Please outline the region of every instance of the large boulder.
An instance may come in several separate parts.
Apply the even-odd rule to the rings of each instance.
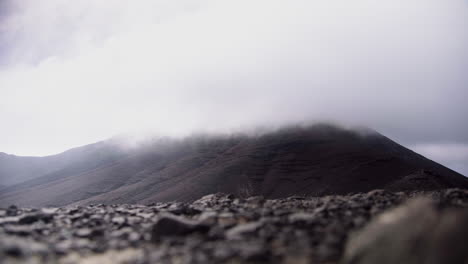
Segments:
[[[418,198],[379,216],[371,222],[362,230],[352,235],[348,240],[342,264],[393,264],[397,263],[412,264],[437,264],[441,263],[462,264],[468,263],[468,245],[465,241],[468,237],[468,209],[454,208],[442,208],[428,199]]]

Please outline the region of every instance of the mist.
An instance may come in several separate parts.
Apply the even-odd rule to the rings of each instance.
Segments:
[[[468,150],[467,96],[468,38],[468,3],[462,0],[324,1],[293,0],[289,1],[165,0],[118,1],[88,0],[70,2],[65,0],[23,1],[2,0],[0,4],[0,117],[2,124],[0,134],[0,151],[22,155],[47,155],[123,133],[157,134],[181,137],[196,132],[217,132],[221,133],[315,121],[367,126],[423,154],[467,174]],[[448,151],[455,146],[459,151]]]

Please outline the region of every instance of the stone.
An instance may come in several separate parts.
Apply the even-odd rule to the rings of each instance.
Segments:
[[[202,224],[195,221],[172,215],[166,214],[158,219],[156,223],[154,224],[151,232],[152,236],[151,240],[154,242],[160,241],[161,238],[172,236],[181,236],[196,232],[203,233],[208,232],[210,227],[207,225]]]
[[[237,199],[231,195],[219,194],[210,195],[192,203],[169,202],[152,204],[147,206],[127,204],[106,205],[102,204],[39,209],[11,208],[7,215],[8,208],[0,209],[0,263],[127,263],[172,263],[274,263],[307,263],[328,264],[360,262],[360,256],[369,257],[369,250],[386,254],[382,248],[395,250],[393,246],[382,246],[381,241],[375,238],[385,233],[390,244],[401,244],[403,249],[412,246],[406,241],[411,241],[412,234],[420,229],[425,230],[422,242],[418,242],[414,255],[421,255],[420,245],[427,248],[428,256],[424,261],[430,264],[438,263],[459,263],[467,251],[464,240],[468,236],[461,228],[468,220],[463,216],[468,206],[467,191],[455,189],[423,193],[378,191],[348,195],[333,195],[326,197],[294,197],[266,200],[260,196],[247,199]],[[348,249],[363,243],[350,243],[355,236],[369,228],[369,221],[375,222],[380,217],[388,213],[394,214],[394,208],[413,196],[423,196],[431,200],[428,206],[412,207],[404,215],[410,212],[414,215],[401,225],[386,227],[379,226],[364,239],[371,242],[352,250]],[[121,260],[121,252],[133,252],[139,252]],[[398,263],[412,264],[401,259],[393,258]],[[389,263],[381,257],[376,263]],[[401,250],[398,255],[404,255],[407,251]],[[348,254],[343,258],[345,246]]]
[[[14,205],[12,205],[8,207],[6,211],[6,215],[9,216],[17,216],[19,212],[18,207]]]
[[[104,233],[101,229],[93,228],[82,228],[77,230],[76,229],[75,236],[83,238],[93,238],[100,237],[104,235]]]
[[[311,213],[307,213],[301,212],[300,213],[296,213],[289,215],[289,221],[294,224],[306,224],[312,222],[317,218],[315,214]]]
[[[381,215],[376,218],[361,231],[352,236],[347,243],[343,264],[370,264],[374,263],[385,264],[401,263],[410,264],[433,264],[440,263],[465,264],[468,260],[468,246],[465,241],[468,236],[468,209],[438,209],[432,201],[420,198],[413,200],[408,203]]]
[[[48,214],[36,213],[32,213],[34,214],[28,214],[21,217],[18,222],[20,224],[31,224],[38,221],[42,221],[47,223],[51,221],[53,217],[52,215]]]
[[[229,239],[241,239],[243,236],[255,234],[255,232],[259,230],[262,227],[263,223],[261,222],[249,222],[251,223],[241,224],[236,226],[230,229],[226,232],[226,237]]]

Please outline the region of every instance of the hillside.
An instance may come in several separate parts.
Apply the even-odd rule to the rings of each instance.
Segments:
[[[318,195],[363,192],[381,188],[397,191],[402,190],[427,190],[458,187],[468,189],[468,179],[459,174],[413,152],[377,133],[359,133],[328,125],[317,125],[308,127],[293,127],[255,136],[238,135],[228,136],[195,136],[180,140],[154,140],[130,152],[124,151],[108,142],[93,147],[89,154],[80,156],[80,163],[72,162],[59,170],[2,190],[0,197],[0,205],[17,204],[23,206],[59,206],[71,204],[110,203],[149,203],[159,201],[193,201],[206,194],[219,192],[232,193],[241,196],[262,195],[269,198],[275,198],[293,195]],[[94,157],[112,157],[98,160]]]
[[[48,175],[58,175],[58,177],[65,175],[75,174],[84,171],[88,171],[119,159],[128,154],[110,142],[100,142],[68,150],[60,154],[43,157],[24,157],[0,153],[0,185],[9,186],[17,184]]]

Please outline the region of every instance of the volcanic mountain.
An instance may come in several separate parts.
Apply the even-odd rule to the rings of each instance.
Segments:
[[[160,138],[147,141],[137,147],[123,148],[116,139],[89,145],[48,157],[19,157],[4,154],[0,155],[0,185],[7,185],[0,190],[0,207],[14,204],[22,206],[60,206],[72,204],[111,203],[149,203],[161,201],[192,201],[204,195],[218,192],[231,193],[241,196],[263,195],[268,198],[275,198],[296,195],[316,195],[343,194],[369,191],[374,189],[403,190],[429,190],[458,187],[468,189],[468,178],[428,159],[398,144],[377,132],[349,130],[330,125],[322,124],[303,127],[290,127],[259,135],[194,136],[183,139]]]

